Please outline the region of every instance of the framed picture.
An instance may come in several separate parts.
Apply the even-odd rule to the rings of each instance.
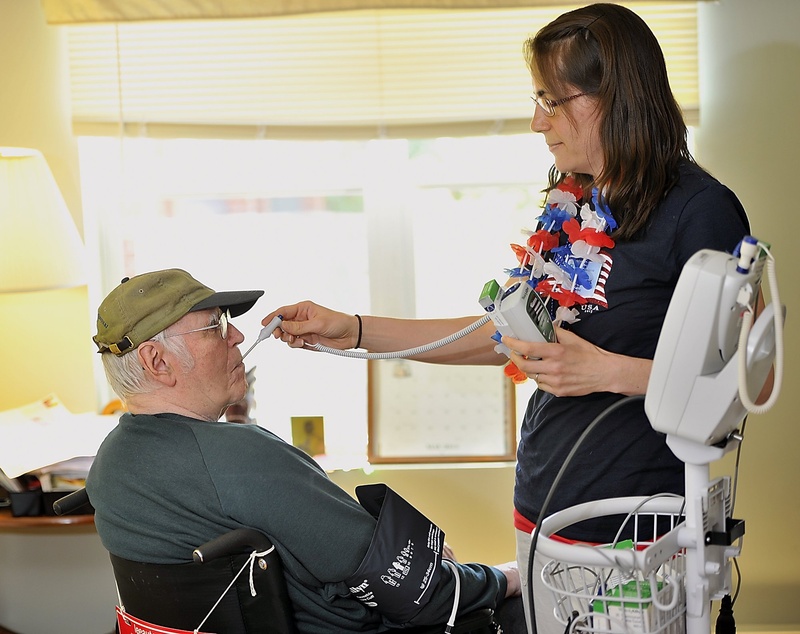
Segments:
[[[296,447],[305,451],[308,455],[313,457],[325,454],[324,420],[322,416],[292,416],[291,421],[292,444]]]
[[[501,367],[435,365],[400,359],[368,361],[368,435],[368,455],[370,463],[469,462],[514,461],[516,447],[515,392],[513,383],[504,375]]]

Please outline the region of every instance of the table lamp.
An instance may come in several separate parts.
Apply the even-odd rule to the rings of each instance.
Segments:
[[[83,244],[61,193],[43,155],[38,151],[30,149],[0,147],[0,293],[45,290],[86,285],[86,266]]]
[[[0,357],[3,367],[3,380],[0,384],[0,411],[37,401],[54,391],[72,411],[95,410],[91,339],[91,323],[88,300],[86,260],[83,243],[60,191],[43,155],[32,149],[0,147]]]

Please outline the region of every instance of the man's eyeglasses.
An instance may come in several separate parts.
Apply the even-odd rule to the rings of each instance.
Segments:
[[[220,314],[217,323],[207,326],[180,333],[166,334],[165,338],[185,335],[197,332],[219,328],[222,339],[225,340],[228,333],[228,325],[230,318],[230,311],[225,311]]]
[[[546,115],[551,117],[555,115],[555,108],[581,96],[585,96],[589,93],[579,93],[556,100],[552,100],[539,95],[532,95],[531,99],[544,111]]]

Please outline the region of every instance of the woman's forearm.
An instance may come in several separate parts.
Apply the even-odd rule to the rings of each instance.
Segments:
[[[479,317],[466,317],[446,319],[400,319],[362,315],[362,329],[361,348],[374,352],[391,352],[413,348],[434,342],[449,336],[477,321]],[[501,365],[507,358],[495,352],[491,335],[496,331],[491,322],[466,336],[443,347],[412,357],[415,360],[442,364],[465,365]]]

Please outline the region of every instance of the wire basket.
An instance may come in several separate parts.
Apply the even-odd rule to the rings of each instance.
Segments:
[[[542,570],[542,583],[553,594],[555,618],[565,626],[565,632],[592,632],[608,634],[684,634],[686,605],[684,586],[685,570],[685,551],[678,544],[678,529],[682,519],[684,498],[665,496],[616,498],[581,504],[553,514],[543,521],[536,546],[537,554],[547,561]],[[580,521],[610,515],[625,515],[620,531],[627,530],[630,538],[606,545],[571,544],[551,538],[555,533]]]

